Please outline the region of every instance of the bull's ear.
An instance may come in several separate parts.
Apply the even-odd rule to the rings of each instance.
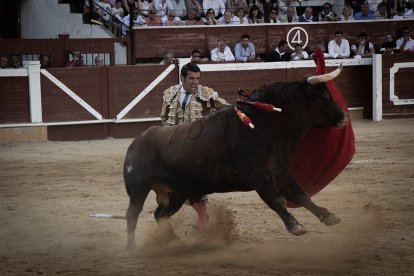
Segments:
[[[342,69],[342,62],[339,67],[335,70],[329,73],[321,75],[315,76],[314,76],[307,78],[307,82],[312,85],[318,84],[319,83],[326,82],[335,78],[339,75]]]

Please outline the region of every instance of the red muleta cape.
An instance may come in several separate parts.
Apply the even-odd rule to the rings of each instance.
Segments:
[[[317,128],[311,129],[298,146],[289,169],[292,176],[306,193],[310,196],[315,195],[325,187],[338,176],[341,171],[349,164],[355,152],[355,139],[350,118],[346,127],[340,129],[334,128]],[[344,112],[348,112],[348,108],[338,88],[333,81],[327,81],[326,85],[333,98]],[[321,49],[319,47],[314,53],[313,58],[316,64],[316,73],[319,75],[325,73],[325,60]],[[288,207],[298,207],[293,202],[288,202]]]

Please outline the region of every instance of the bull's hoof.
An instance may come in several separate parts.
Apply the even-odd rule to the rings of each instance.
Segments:
[[[287,230],[292,234],[296,236],[300,236],[306,234],[307,232],[306,228],[300,224],[293,224],[295,225],[291,225]]]
[[[341,219],[337,217],[337,216],[333,214],[329,214],[322,222],[326,225],[328,226],[332,226],[337,224],[340,223]]]

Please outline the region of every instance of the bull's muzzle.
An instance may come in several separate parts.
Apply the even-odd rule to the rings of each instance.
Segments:
[[[348,124],[349,120],[349,116],[350,116],[348,112],[345,112],[341,111],[343,112],[343,116],[342,120],[337,123],[336,128],[340,129],[341,128],[345,127]]]

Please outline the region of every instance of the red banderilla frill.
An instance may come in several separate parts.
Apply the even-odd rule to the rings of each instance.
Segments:
[[[237,115],[240,119],[243,124],[251,128],[252,130],[254,127],[254,126],[250,118],[246,115],[239,109],[235,105],[234,109]]]

